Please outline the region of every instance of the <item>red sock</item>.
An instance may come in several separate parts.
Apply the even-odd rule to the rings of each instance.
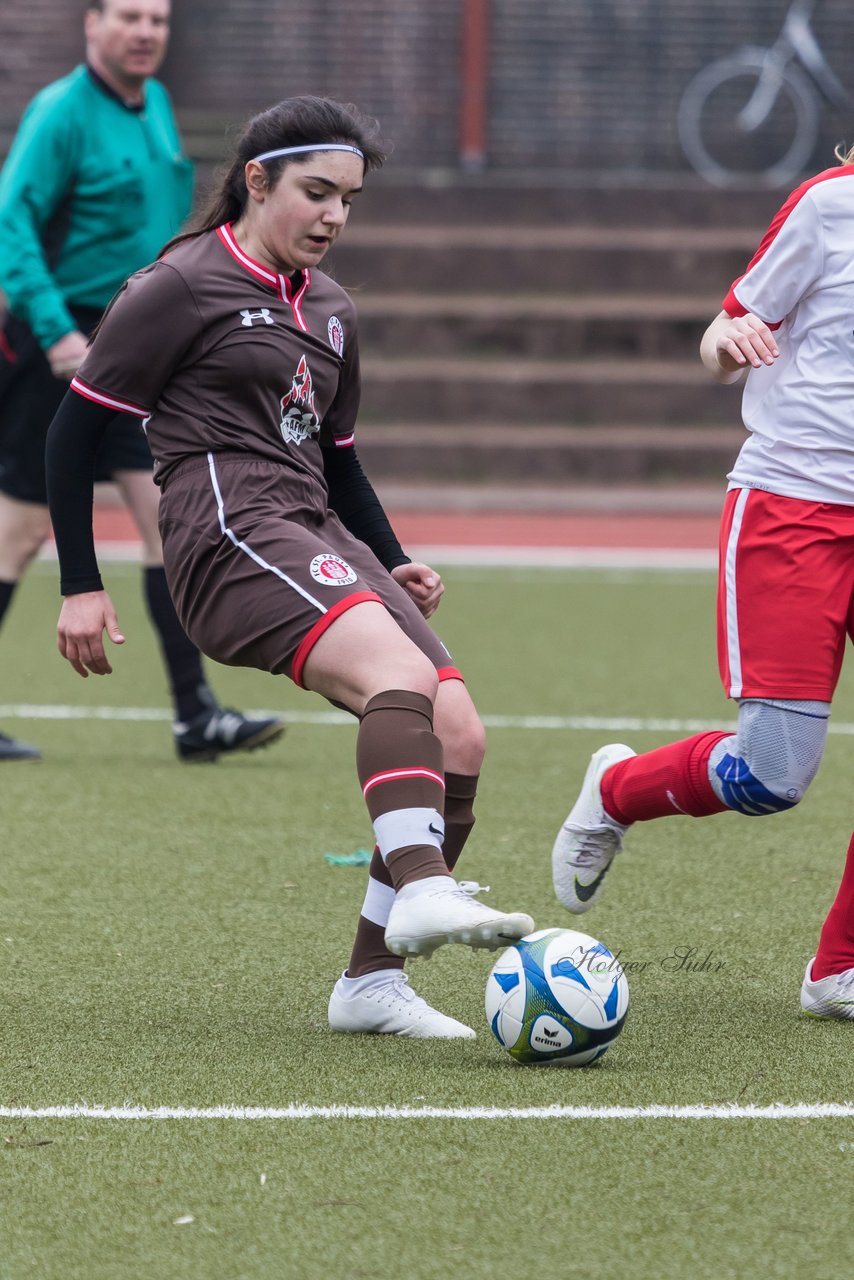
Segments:
[[[841,883],[833,904],[822,928],[817,955],[812,968],[812,979],[817,980],[854,967],[854,835],[849,845]]]
[[[723,738],[730,736],[726,731],[707,732],[619,762],[606,771],[601,786],[602,801],[607,814],[622,825],[680,813],[699,817],[721,812],[728,808],[715,793],[708,778],[708,760],[714,745]]]

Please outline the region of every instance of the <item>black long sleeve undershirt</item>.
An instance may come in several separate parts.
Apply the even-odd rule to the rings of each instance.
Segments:
[[[95,403],[69,389],[60,405],[48,433],[46,448],[46,472],[49,508],[59,557],[62,595],[69,595],[103,589],[96,556],[92,526],[95,459],[108,425],[115,416],[115,410]]]
[[[403,551],[377,495],[362,468],[354,447],[347,446],[342,448],[323,448],[322,452],[325,476],[329,492],[329,505],[348,530],[371,549],[383,566],[390,571],[399,565],[409,563],[410,559]]]

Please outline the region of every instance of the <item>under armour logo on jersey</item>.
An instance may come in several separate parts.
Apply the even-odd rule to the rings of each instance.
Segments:
[[[275,322],[267,308],[263,308],[253,311],[248,309],[244,309],[240,311],[242,327],[252,327],[255,321],[262,321],[268,325],[273,325]]]

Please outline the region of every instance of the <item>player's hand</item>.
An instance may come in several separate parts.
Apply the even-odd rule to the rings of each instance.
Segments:
[[[98,591],[69,595],[63,603],[57,629],[59,651],[82,677],[87,678],[90,670],[96,674],[108,674],[113,671],[104,650],[103,633],[105,629],[112,643],[123,644],[125,639],[120,630],[112,601],[106,591]]]
[[[46,355],[55,378],[70,382],[75,375],[88,350],[88,340],[82,332],[74,331],[64,335],[61,339],[46,350]]]
[[[391,575],[408,593],[424,617],[430,618],[438,606],[444,591],[444,585],[439,574],[425,564],[413,562],[398,566],[391,571]]]
[[[773,333],[765,323],[751,312],[741,317],[729,318],[722,322],[716,335],[715,349],[719,364],[726,372],[750,366],[756,369],[764,364],[769,365],[779,356],[779,349]]]

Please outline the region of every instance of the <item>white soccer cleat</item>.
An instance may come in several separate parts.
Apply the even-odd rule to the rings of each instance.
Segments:
[[[811,975],[815,956],[808,963],[800,994],[801,1008],[808,1016],[825,1019],[854,1019],[854,968],[813,981]]]
[[[511,944],[535,929],[533,919],[525,913],[503,913],[487,907],[472,897],[473,888],[463,889],[451,876],[436,876],[417,881],[403,887],[396,895],[385,931],[385,944],[392,953],[401,956],[429,956],[440,946],[453,943],[494,950]]]
[[[383,1034],[414,1038],[476,1038],[473,1029],[433,1008],[409,987],[407,976],[399,969],[377,971],[358,980],[347,979],[345,975],[336,983],[329,1000],[328,1018],[331,1029],[338,1032]]]
[[[578,798],[557,836],[552,851],[553,884],[558,899],[567,910],[575,914],[582,914],[593,906],[601,894],[604,878],[614,857],[621,849],[626,827],[619,824],[608,816],[602,804],[601,783],[604,773],[615,763],[633,757],[636,753],[624,744],[615,743],[604,746],[594,753],[588,766]]]

